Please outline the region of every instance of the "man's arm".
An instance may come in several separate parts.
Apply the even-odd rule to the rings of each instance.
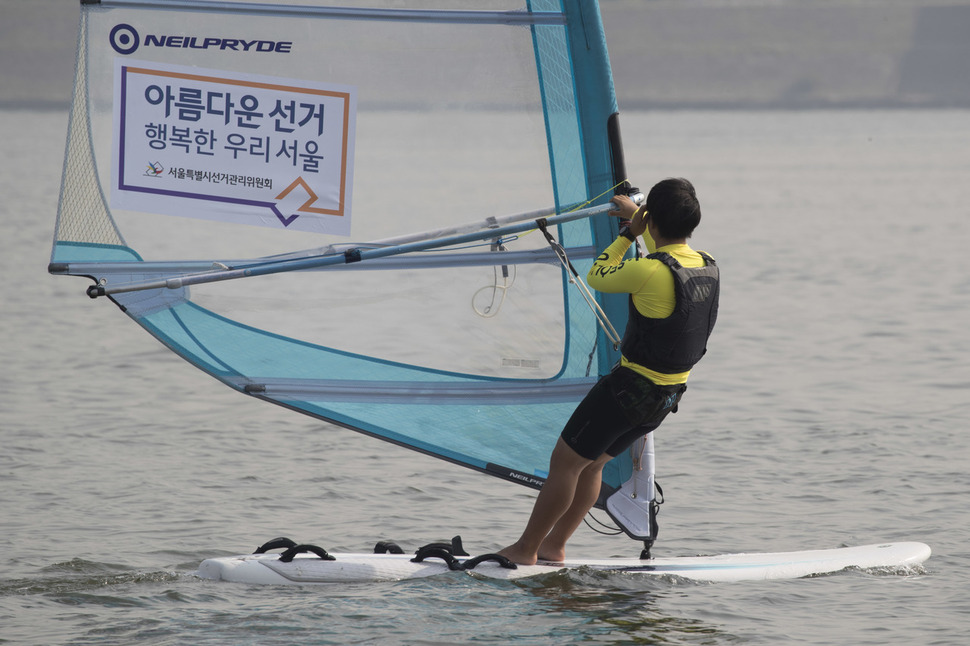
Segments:
[[[635,293],[640,290],[655,268],[648,266],[654,263],[639,262],[635,260],[624,260],[624,256],[632,243],[626,237],[620,236],[602,252],[593,264],[587,276],[587,283],[592,288],[605,293]]]

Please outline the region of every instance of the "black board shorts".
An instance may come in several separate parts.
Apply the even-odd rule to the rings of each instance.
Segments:
[[[669,413],[676,412],[678,403],[686,390],[685,384],[663,386],[655,384],[645,377],[626,367],[618,366],[610,373],[599,380],[579,404],[562,431],[561,437],[568,446],[585,459],[595,460],[605,453],[613,457],[617,456],[641,437],[657,428]]]

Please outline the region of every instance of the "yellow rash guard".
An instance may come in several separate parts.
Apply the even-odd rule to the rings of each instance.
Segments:
[[[632,242],[624,236],[619,236],[596,260],[587,275],[587,283],[592,288],[605,293],[628,293],[632,295],[634,306],[644,316],[650,318],[666,318],[673,313],[675,305],[674,275],[660,260],[645,258],[623,259]],[[660,251],[667,252],[686,268],[696,268],[706,266],[703,258],[686,244],[672,244],[657,249],[654,241],[647,232],[643,236],[649,253]],[[621,364],[646,377],[657,385],[668,385],[681,384],[687,381],[690,371],[674,374],[656,372],[633,362],[621,356]]]

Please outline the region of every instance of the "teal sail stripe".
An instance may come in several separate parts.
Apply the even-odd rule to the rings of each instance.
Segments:
[[[564,10],[570,18],[566,31],[572,58],[577,101],[583,103],[577,113],[582,134],[582,150],[579,156],[583,161],[589,197],[602,196],[598,199],[605,203],[613,194],[612,187],[623,178],[615,178],[612,163],[611,145],[608,136],[608,121],[618,110],[602,21],[597,3],[580,0],[564,0]],[[626,314],[626,298],[620,294],[597,293],[597,300],[621,335],[624,329]],[[616,218],[593,218],[588,223],[594,245],[601,250],[614,240],[618,232],[618,224]],[[599,363],[597,369],[600,374],[606,374],[619,359],[619,353],[610,346],[603,332],[598,330]],[[577,245],[578,241],[568,235],[564,242],[570,246]]]
[[[566,201],[597,198],[603,203],[613,196],[612,188],[621,178],[614,177],[607,123],[610,117],[618,111],[605,37],[597,1],[562,0],[561,9],[568,19],[564,32],[557,34],[551,28],[534,27],[535,40],[549,133],[550,154],[557,200]],[[574,293],[566,297],[569,303],[568,314],[575,347],[588,347],[590,335],[595,335],[596,359],[591,371],[600,376],[608,373],[620,357],[598,325],[589,319],[586,307]],[[561,240],[565,246],[592,245],[602,251],[619,233],[616,218],[601,218],[559,226]],[[623,295],[596,293],[596,299],[621,336],[625,327],[626,305]],[[632,472],[632,458],[625,452],[612,461],[603,472],[604,483],[617,488]],[[560,3],[555,0],[533,0],[531,7],[553,11]],[[579,274],[584,276],[592,261],[576,263]],[[567,74],[563,68],[566,61],[570,63]],[[573,362],[589,357],[573,356]],[[571,100],[575,106],[571,109],[567,106]]]
[[[95,243],[57,241],[54,246],[51,258],[51,263],[103,263],[108,262],[127,263],[138,262],[142,260],[138,253],[127,247],[120,245],[110,245]]]

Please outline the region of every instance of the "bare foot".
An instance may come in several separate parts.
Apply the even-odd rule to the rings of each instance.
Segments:
[[[513,562],[522,565],[534,565],[537,560],[537,555],[521,549],[518,544],[514,544],[496,552],[498,554],[507,558]]]
[[[540,545],[537,556],[539,560],[551,562],[560,563],[565,561],[565,549],[552,546],[548,547]]]

